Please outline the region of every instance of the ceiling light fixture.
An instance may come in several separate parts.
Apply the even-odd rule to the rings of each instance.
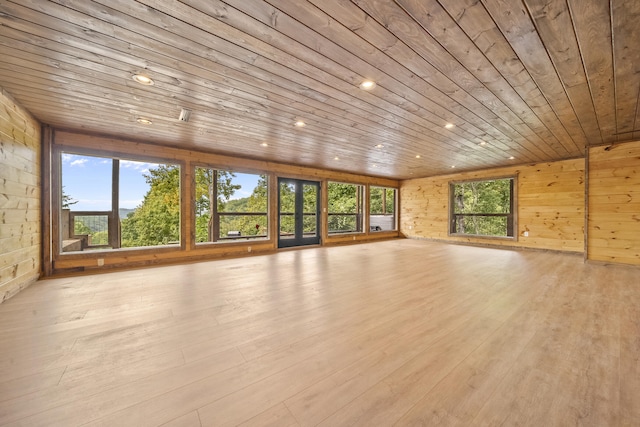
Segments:
[[[140,117],[136,119],[137,122],[144,125],[150,125],[153,123],[152,120],[145,118]]]
[[[149,77],[145,75],[140,74],[136,74],[132,76],[133,80],[143,85],[149,86],[154,85],[154,81]]]
[[[419,154],[415,156],[416,159],[420,159],[421,158],[421,154],[420,156]]]
[[[483,141],[479,143],[481,144],[479,145],[483,146],[487,145],[487,142]]]
[[[455,125],[451,123],[447,123],[444,127],[447,129],[452,129]]]
[[[384,145],[382,144],[378,144],[373,147],[377,148],[381,149],[379,148],[384,148]]]
[[[453,165],[452,164],[451,168],[455,168],[457,166]]]
[[[338,156],[336,156],[335,155],[334,160],[338,161],[336,160],[340,160]]]
[[[375,88],[376,87],[376,83],[374,81],[370,80],[365,80],[360,83],[359,87],[364,90],[371,90]]]
[[[509,159],[509,160],[513,160],[516,158],[514,156],[510,156]]]
[[[263,147],[268,147],[268,144],[265,142],[264,142],[259,145]]]
[[[302,127],[306,126],[306,123],[304,121],[300,120],[299,120],[295,122],[295,126],[298,127]]]

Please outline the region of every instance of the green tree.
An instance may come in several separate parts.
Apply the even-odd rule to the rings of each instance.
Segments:
[[[395,189],[391,188],[375,187],[370,187],[369,210],[372,215],[379,214],[393,214],[395,206]]]
[[[122,220],[121,227],[121,247],[153,246],[179,242],[180,238],[180,167],[175,165],[160,165],[154,169],[150,169],[148,174],[144,174],[145,180],[150,187],[142,202],[127,218]]]
[[[65,192],[64,187],[63,185],[62,187],[62,194],[61,201],[62,209],[70,209],[71,206],[78,203],[78,201],[74,199]]]
[[[454,184],[454,213],[459,214],[505,214],[510,213],[511,199],[510,193],[511,179],[501,179],[497,180],[475,181]],[[468,234],[507,236],[507,218],[503,216],[488,216],[468,215],[470,216],[458,217],[456,225],[456,232]]]
[[[268,220],[267,217],[268,205],[267,200],[267,179],[265,175],[260,175],[256,185],[249,197],[238,199],[228,201],[224,212],[236,212],[240,215],[232,216],[224,216],[220,218],[221,223],[220,228],[222,237],[227,235],[228,231],[240,231],[242,236],[248,236],[267,235]],[[257,216],[253,215],[242,215],[242,213],[264,213],[264,215]]]
[[[362,187],[358,185],[333,182],[328,182],[328,224],[329,232],[352,231],[361,231],[362,221]]]
[[[82,235],[86,234],[89,235],[93,234],[93,230],[89,227],[82,221],[81,221],[76,218],[74,222],[74,234],[77,235]]]

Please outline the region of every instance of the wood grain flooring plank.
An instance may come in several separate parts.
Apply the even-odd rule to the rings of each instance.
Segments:
[[[552,252],[490,249],[400,238],[378,243],[289,251],[245,259],[221,260],[41,281],[0,306],[0,352],[7,357],[0,359],[0,424],[12,426],[135,425],[236,425],[331,426],[356,425],[638,425],[640,386],[638,364],[640,325],[640,292],[637,267],[584,263],[582,257]]]

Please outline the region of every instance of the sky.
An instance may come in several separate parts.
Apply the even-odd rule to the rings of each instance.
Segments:
[[[62,158],[62,182],[64,194],[70,196],[72,200],[77,202],[70,207],[75,211],[111,211],[111,179],[112,159],[63,153]],[[133,209],[142,203],[144,196],[150,188],[142,175],[148,173],[149,169],[159,166],[158,164],[126,160],[120,160],[120,208]],[[236,191],[232,199],[247,197],[251,194],[258,181],[259,175],[235,173],[234,184],[239,184],[243,187]]]

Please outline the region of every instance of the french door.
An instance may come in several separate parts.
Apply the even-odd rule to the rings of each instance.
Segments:
[[[320,244],[320,182],[283,178],[278,178],[279,189],[278,206],[279,213],[278,220],[278,248]]]

